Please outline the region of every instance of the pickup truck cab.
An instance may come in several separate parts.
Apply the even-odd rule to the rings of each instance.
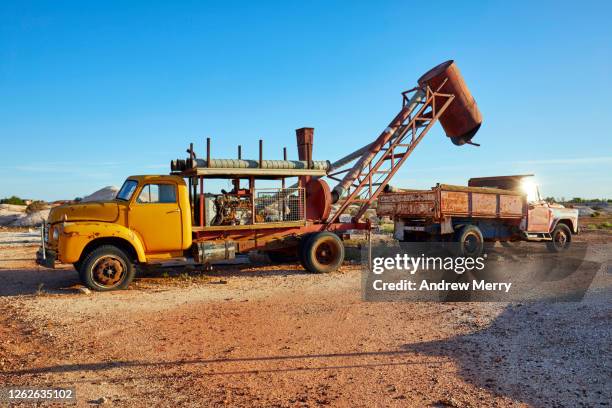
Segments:
[[[97,291],[126,288],[135,275],[134,262],[144,263],[182,257],[192,244],[191,215],[188,190],[183,178],[171,175],[143,175],[129,177],[122,186],[115,199],[109,201],[81,203],[64,205],[53,208],[43,229],[43,245],[37,255],[38,264],[48,267],[54,267],[56,263],[73,264],[84,284]]]

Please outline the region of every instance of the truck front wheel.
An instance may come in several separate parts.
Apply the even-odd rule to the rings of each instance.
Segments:
[[[467,225],[456,231],[456,239],[457,247],[456,252],[457,256],[474,258],[480,256],[484,249],[484,241],[482,233],[478,227],[473,225]]]
[[[119,248],[111,245],[103,245],[90,252],[83,260],[79,273],[81,281],[83,284],[92,290],[99,291],[108,291],[127,288],[134,277],[135,273],[134,265],[126,253]]]
[[[341,265],[344,260],[345,252],[344,245],[340,238],[335,234],[330,232],[320,232],[314,234],[308,238],[305,244],[303,256],[305,266],[308,271],[315,273],[327,273],[335,270]]]
[[[547,242],[547,247],[549,251],[554,252],[560,252],[564,251],[569,248],[572,239],[571,232],[568,226],[564,224],[557,224],[551,235],[552,240]]]

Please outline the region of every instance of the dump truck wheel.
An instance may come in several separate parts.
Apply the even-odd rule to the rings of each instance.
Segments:
[[[484,241],[482,233],[478,227],[473,225],[466,225],[457,231],[455,240],[458,245],[456,252],[457,256],[474,258],[479,256],[483,253],[484,247]]]
[[[546,244],[549,251],[559,253],[557,252],[562,252],[568,249],[571,243],[572,236],[571,231],[567,225],[563,224],[558,224],[553,231],[551,235],[553,241],[548,241]]]
[[[311,236],[306,242],[304,254],[304,262],[307,270],[314,273],[325,273],[334,271],[341,265],[344,260],[345,252],[344,244],[336,234],[329,232],[320,232]]]
[[[82,283],[92,290],[99,291],[108,291],[127,288],[130,283],[133,279],[135,274],[135,269],[129,257],[120,249],[111,245],[104,245],[95,249],[86,256],[83,261],[79,273]]]

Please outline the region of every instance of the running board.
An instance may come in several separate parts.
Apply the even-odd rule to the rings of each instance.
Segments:
[[[524,238],[529,241],[552,241],[552,238],[550,233],[529,233],[525,232],[524,234]]]

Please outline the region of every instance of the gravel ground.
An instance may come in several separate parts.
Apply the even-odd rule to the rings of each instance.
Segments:
[[[337,272],[324,275],[309,275],[296,265],[225,266],[204,275],[192,269],[152,271],[137,280],[128,291],[82,294],[74,269],[67,267],[56,270],[41,269],[32,262],[36,246],[10,246],[0,243],[0,384],[43,386],[76,386],[79,406],[106,404],[114,406],[298,406],[499,407],[522,406],[551,407],[608,406],[612,399],[611,338],[612,304],[612,274],[609,269],[610,253],[602,252],[601,267],[584,299],[578,303],[377,303],[361,301],[359,266],[347,264]],[[577,237],[595,245],[612,242],[608,233],[595,232]]]

